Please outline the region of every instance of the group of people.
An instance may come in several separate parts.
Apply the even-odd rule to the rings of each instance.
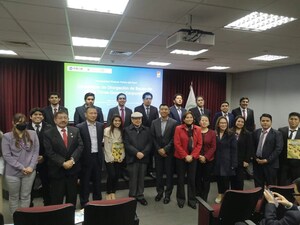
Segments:
[[[157,108],[151,105],[153,95],[147,91],[142,97],[143,103],[132,110],[126,107],[126,94],[121,93],[116,96],[117,106],[109,109],[106,126],[101,108],[94,105],[95,97],[94,93],[87,93],[84,98],[85,104],[76,108],[74,118],[74,126],[69,126],[68,109],[60,105],[60,97],[58,93],[50,93],[48,98],[50,105],[44,108],[33,108],[30,112],[30,122],[28,123],[24,114],[14,114],[12,131],[3,135],[2,150],[5,166],[4,176],[7,183],[9,194],[9,205],[12,214],[18,207],[29,207],[31,200],[30,194],[37,170],[42,183],[42,193],[45,205],[61,204],[66,196],[66,202],[76,205],[78,178],[80,183],[80,203],[83,208],[89,200],[90,183],[92,183],[92,200],[101,200],[101,172],[104,161],[107,173],[106,199],[115,199],[118,180],[125,167],[129,177],[129,196],[136,198],[143,206],[148,204],[144,196],[144,178],[148,168],[155,164],[157,194],[154,199],[168,205],[173,189],[173,174],[177,173],[177,191],[176,196],[178,207],[183,208],[186,201],[189,207],[196,209],[196,195],[207,201],[212,175],[217,178],[218,194],[215,200],[219,204],[226,190],[231,189],[243,190],[245,170],[252,161],[255,186],[264,186],[278,183],[283,185],[291,182],[300,175],[299,159],[290,159],[286,156],[288,139],[299,139],[298,129],[300,114],[295,112],[289,114],[289,126],[276,130],[272,128],[272,115],[263,113],[260,118],[261,128],[255,130],[254,113],[248,106],[250,100],[246,97],[241,98],[239,107],[229,112],[229,102],[223,101],[220,107],[220,111],[215,114],[210,125],[211,112],[204,107],[205,101],[201,95],[196,98],[197,107],[187,110],[183,107],[183,95],[175,94],[173,100],[174,105],[170,107],[164,103]],[[187,175],[187,197],[186,199],[184,184]],[[164,185],[164,174],[166,174],[166,185]]]

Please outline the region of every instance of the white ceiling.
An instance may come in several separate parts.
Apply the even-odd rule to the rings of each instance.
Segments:
[[[159,61],[172,63],[164,68],[190,70],[205,71],[208,66],[227,66],[232,67],[227,72],[240,72],[296,64],[300,64],[300,0],[130,0],[124,15],[115,15],[71,9],[67,8],[65,0],[0,0],[0,49],[7,49],[15,51],[19,58],[74,62],[74,55],[101,57],[100,64],[146,67],[149,61]],[[186,28],[187,15],[192,15],[192,28],[212,32],[216,35],[215,46],[210,47],[209,51],[197,56],[198,60],[193,57],[189,57],[170,54],[170,50],[166,48],[166,38],[182,28]],[[225,25],[253,11],[257,11],[299,18],[295,21],[268,31],[258,33],[227,30],[223,29]],[[71,46],[71,36],[106,39],[110,40],[108,47],[103,49],[99,48],[75,47]],[[270,54],[289,55],[288,59],[269,62],[250,61],[247,59],[264,54]],[[132,56],[122,56],[110,55],[111,50],[128,52],[133,52]],[[28,43],[28,46],[8,43],[12,41]]]

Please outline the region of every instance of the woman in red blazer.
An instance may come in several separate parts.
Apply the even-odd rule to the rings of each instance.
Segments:
[[[185,175],[187,172],[188,198],[188,204],[191,208],[196,209],[195,186],[195,179],[197,162],[198,160],[200,151],[202,147],[202,139],[201,128],[193,124],[194,120],[193,114],[189,111],[184,114],[182,118],[183,124],[176,127],[175,131],[174,140],[174,145],[175,149],[174,156],[176,159],[176,169],[178,178],[177,189],[177,201],[179,208],[183,208],[185,201],[185,194],[184,185]]]

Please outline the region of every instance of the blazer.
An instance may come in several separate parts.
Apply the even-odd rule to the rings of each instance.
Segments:
[[[183,159],[188,155],[192,155],[194,159],[198,160],[200,152],[200,151],[202,147],[202,139],[201,128],[197,126],[193,125],[193,139],[194,143],[193,148],[191,153],[188,152],[188,145],[189,139],[185,124],[183,124],[176,127],[174,137],[174,146],[175,148],[174,157],[179,159]]]
[[[247,108],[247,117],[246,121],[245,126],[248,131],[253,132],[255,129],[254,112],[252,109]],[[232,114],[234,115],[234,118],[239,115],[243,115],[242,114],[240,107],[237,108],[232,110]]]
[[[252,157],[253,157],[253,145],[252,134],[248,131],[247,131],[244,133],[241,132],[237,141],[238,160],[238,165],[243,167],[243,162],[247,162],[248,163],[250,162]]]
[[[229,128],[232,128],[234,125],[235,116],[231,113],[228,113],[228,117],[229,119],[228,124]],[[213,129],[215,129],[216,125],[216,123],[219,117],[223,116],[222,112],[216,112],[213,119],[213,124],[212,122],[213,126]]]
[[[125,150],[126,160],[127,164],[136,163],[143,163],[147,164],[149,161],[149,155],[151,151],[152,145],[152,141],[150,129],[147,127],[142,125],[138,128],[138,132],[135,127],[132,124],[125,128],[124,133],[124,140]],[[142,159],[138,159],[135,155],[139,152],[141,152],[145,155]]]
[[[234,134],[230,134],[224,134],[222,138],[221,139],[218,135],[217,138],[216,150],[215,163],[215,167],[214,169],[215,175],[220,176],[234,176],[235,174],[235,167],[236,169],[238,164],[237,151],[237,142]]]
[[[85,105],[77,107],[76,107],[74,115],[74,125],[76,125],[85,121],[86,121],[85,115],[85,111],[86,109]],[[95,119],[99,122],[104,123],[104,119],[103,115],[102,110],[100,107],[94,106],[96,108],[97,112],[98,116],[97,114],[97,119]]]
[[[216,135],[215,131],[209,129],[207,133],[202,133],[203,143],[202,150],[201,148],[200,154],[206,158],[206,161],[210,161],[214,160],[215,156],[216,148]]]
[[[300,223],[300,212],[296,205],[295,205],[290,209],[287,210],[283,218],[279,220],[277,218],[276,211],[276,207],[274,204],[268,203],[267,203],[265,207],[265,212],[264,216],[265,218],[258,224],[263,225],[299,225]]]
[[[201,116],[198,106],[193,108],[192,108],[188,111],[191,111],[194,116],[194,123],[199,126],[200,126],[200,122]],[[204,113],[203,114],[207,116],[208,116],[209,120],[210,120],[211,113],[210,110],[204,108],[203,112],[204,110]]]
[[[143,103],[142,105],[135,107],[134,111],[137,112],[139,112],[143,114],[142,120],[142,124],[145,126],[150,127],[152,123],[152,121],[158,118],[159,118],[159,116],[157,108],[151,105],[150,104],[150,109],[149,118],[147,117],[145,109]]]
[[[45,152],[48,159],[48,169],[49,177],[58,179],[66,176],[73,175],[77,175],[80,170],[80,165],[79,161],[81,154],[83,150],[83,145],[79,130],[78,128],[70,126],[67,127],[68,133],[68,143],[67,148],[64,143],[63,139],[56,126],[44,132],[44,140]],[[65,170],[62,165],[65,161],[70,160],[71,156],[74,159],[75,163],[71,169]]]
[[[300,160],[298,159],[287,159],[287,143],[288,139],[289,127],[287,126],[288,127],[283,127],[278,129],[279,132],[281,132],[283,139],[283,147],[282,151],[279,156],[280,164],[280,165],[288,163],[290,165],[294,167],[300,167]],[[299,128],[296,134],[295,139],[300,139],[300,128]]]
[[[177,121],[171,118],[168,118],[164,132],[163,136],[162,134],[161,127],[161,118],[156,118],[152,123],[151,127],[151,131],[153,142],[153,143],[155,150],[154,154],[157,156],[160,156],[158,152],[159,149],[162,148],[165,150],[167,155],[169,156],[173,156],[174,152],[174,135],[175,129],[177,125]]]
[[[49,124],[53,126],[56,126],[54,120],[54,115],[52,109],[51,105],[47,106],[43,109],[44,113],[44,121]],[[63,111],[67,112],[68,115],[68,109],[66,107],[62,106],[59,105],[58,111]]]
[[[79,128],[80,134],[83,144],[83,149],[80,160],[82,166],[87,167],[91,167],[90,161],[92,160],[91,145],[91,139],[89,131],[87,122],[86,121],[76,125],[77,128]],[[98,154],[97,154],[100,165],[102,165],[102,164],[104,157],[102,146],[104,124],[97,121],[96,122],[97,140]]]
[[[169,116],[175,120],[176,120],[178,125],[181,124],[182,124],[182,118],[180,118],[177,110],[175,106],[174,105],[170,107],[170,114]],[[182,107],[181,106],[182,115],[184,115],[186,113],[186,109]]]
[[[263,165],[273,168],[279,168],[279,156],[281,152],[283,147],[283,143],[282,134],[278,131],[271,128],[267,134],[263,147],[262,154],[262,159],[267,159],[268,163]],[[254,159],[256,159],[257,158],[256,153],[262,129],[261,128],[256,130],[253,134],[254,150]],[[253,161],[256,162],[256,160]]]
[[[110,126],[112,117],[116,114],[121,116],[119,110],[118,106],[114,107],[110,109],[109,110],[107,120],[107,125],[106,125],[107,127]],[[126,127],[130,125],[131,123],[131,118],[132,110],[126,107],[125,108],[125,121],[123,125],[123,127]]]

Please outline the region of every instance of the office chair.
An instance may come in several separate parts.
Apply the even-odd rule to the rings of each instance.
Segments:
[[[74,225],[74,220],[75,208],[72,204],[68,203],[70,204],[53,205],[47,206],[42,206],[27,208],[20,208],[15,211],[13,215],[14,225]]]

